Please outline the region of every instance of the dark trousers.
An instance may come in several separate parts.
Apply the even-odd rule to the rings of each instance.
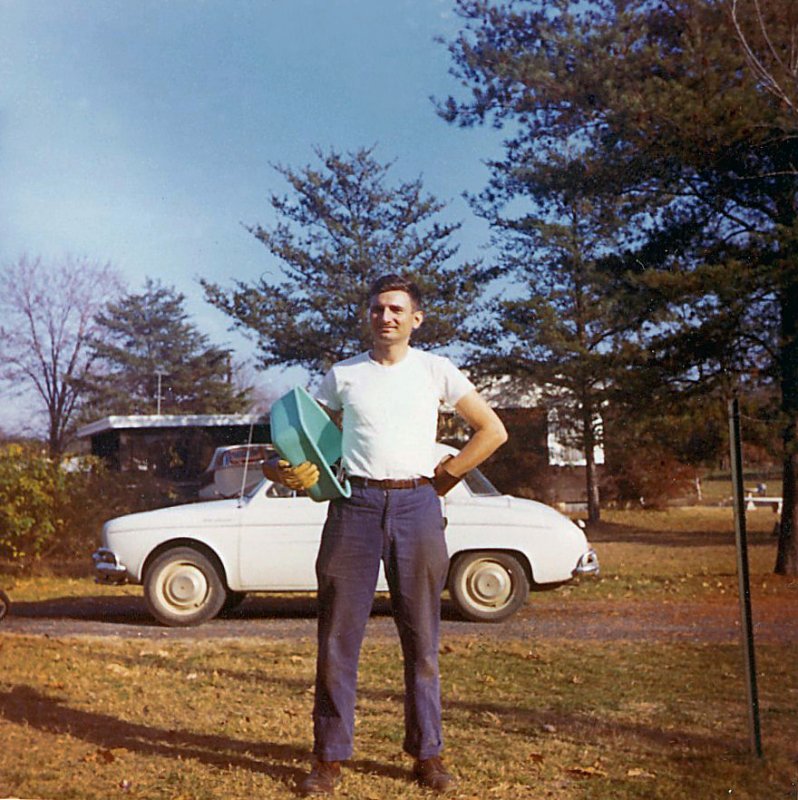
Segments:
[[[447,576],[448,562],[439,497],[428,483],[413,489],[386,490],[370,487],[353,487],[350,499],[331,501],[316,564],[318,583],[318,650],[314,713],[314,753],[319,759],[331,761],[346,760],[352,755],[358,661],[362,640],[373,602],[380,561],[384,564],[404,659],[405,699],[405,751],[422,760],[436,755],[442,750],[440,688],[438,664],[440,613],[440,597]]]

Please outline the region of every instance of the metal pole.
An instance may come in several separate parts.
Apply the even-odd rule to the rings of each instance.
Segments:
[[[157,408],[156,412],[159,417],[161,414],[161,397],[162,377],[163,373],[159,371],[156,372],[157,378]]]
[[[732,475],[738,572],[738,586],[746,679],[750,741],[752,751],[759,757],[763,756],[761,740],[753,629],[752,624],[749,569],[748,560],[742,461],[739,402],[735,397],[729,404],[729,421]]]

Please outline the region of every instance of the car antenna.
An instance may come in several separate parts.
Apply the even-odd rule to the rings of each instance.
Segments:
[[[250,423],[246,449],[244,467],[242,477],[242,481],[238,501],[239,508],[241,507],[246,486],[250,457],[255,421],[253,418]],[[263,415],[258,415],[257,419],[259,419]],[[253,406],[252,411],[257,410]]]

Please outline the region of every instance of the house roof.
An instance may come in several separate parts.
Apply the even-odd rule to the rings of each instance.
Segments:
[[[256,414],[191,414],[187,415],[146,415],[110,416],[99,419],[80,428],[76,435],[80,438],[84,438],[114,430],[183,428],[184,427],[219,427],[224,426],[266,424],[269,416]]]

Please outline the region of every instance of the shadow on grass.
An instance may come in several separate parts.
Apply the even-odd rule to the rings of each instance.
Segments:
[[[640,722],[603,719],[593,714],[550,709],[532,710],[502,706],[496,703],[462,702],[445,703],[445,706],[463,709],[478,715],[494,715],[502,721],[501,730],[505,733],[529,737],[530,741],[551,736],[552,730],[556,735],[577,741],[596,742],[601,740],[616,743],[621,739],[628,738],[638,743],[645,742],[650,746],[667,750],[695,751],[745,755],[747,751],[745,738],[734,739],[727,736],[707,734],[660,728]]]
[[[24,618],[56,618],[117,624],[161,627],[148,612],[143,597],[127,596],[101,596],[63,597],[37,601],[18,601],[14,603],[14,616]],[[226,619],[235,619],[239,620],[265,618],[307,619],[316,617],[316,598],[305,595],[289,596],[251,596],[239,607],[222,615]]]
[[[65,619],[134,625],[153,625],[154,621],[147,611],[141,598],[126,596],[113,597],[103,596],[83,596],[81,597],[62,597],[36,601],[15,601],[13,607],[13,615],[18,618],[39,619]]]
[[[36,601],[15,601],[13,605],[13,616],[22,619],[54,619],[102,623],[106,625],[150,627],[163,631],[168,629],[158,624],[148,612],[142,597],[127,596],[98,596],[62,597]],[[279,619],[292,620],[315,620],[317,615],[317,603],[315,595],[305,593],[293,595],[271,595],[265,594],[252,594],[237,608],[222,613],[218,619],[209,621],[200,628],[181,629],[187,632],[203,630],[233,622],[264,621]],[[390,598],[383,596],[376,596],[372,609],[372,617],[392,617]],[[453,621],[463,620],[452,604],[444,600],[442,604],[441,619]]]
[[[120,719],[110,715],[72,708],[57,697],[47,695],[30,686],[18,685],[0,693],[0,716],[9,723],[28,727],[55,736],[67,735],[108,751],[118,748],[143,755],[182,760],[190,759],[217,769],[237,768],[268,776],[295,794],[309,764],[309,752],[294,745],[272,741],[245,741],[222,735],[159,727]],[[490,702],[444,701],[444,714],[469,715],[482,720],[486,714],[499,719],[502,733],[526,737],[530,743],[553,734],[575,741],[608,741],[616,745],[626,739],[664,751],[719,753],[727,757],[744,756],[747,748],[741,738],[665,729],[641,722],[602,719],[593,714],[561,709],[527,709]],[[403,767],[367,759],[357,759],[347,763],[347,769],[397,780],[410,781],[409,771]],[[358,693],[364,698],[395,701],[397,713],[397,724],[401,724],[401,697],[394,692],[364,688]],[[272,677],[271,683],[296,684],[294,680],[279,680]],[[463,729],[463,719],[449,723]],[[297,767],[297,761],[306,763]]]
[[[559,736],[578,741],[593,741],[599,738],[614,742],[626,738],[657,748],[746,755],[746,742],[741,738],[684,731],[631,720],[603,719],[601,713],[548,707],[543,703],[536,709],[487,701],[448,698],[442,697],[444,714],[452,717],[464,714],[477,721],[464,724],[484,727],[486,718],[501,721],[496,730],[525,737],[530,741],[550,737],[552,729]],[[269,685],[277,691],[306,692],[311,684],[307,678],[285,676],[278,665],[271,670],[258,668],[245,671],[215,666],[214,671],[217,677],[235,684],[251,685],[257,691]],[[394,704],[397,724],[401,725],[403,712],[404,694],[401,686],[385,689],[360,685],[357,692],[359,700]],[[363,771],[393,776],[405,774],[400,770],[366,761],[355,761],[349,765]],[[113,661],[132,668],[141,662],[138,658],[114,653]],[[463,719],[450,721],[451,726],[464,727]],[[0,698],[0,714],[3,702]]]
[[[157,756],[178,759],[193,759],[207,765],[223,769],[235,767],[266,775],[296,791],[296,784],[306,773],[306,769],[282,763],[308,759],[310,753],[293,745],[274,742],[237,740],[224,736],[161,728],[119,719],[111,716],[72,708],[58,698],[46,695],[29,686],[18,685],[0,693],[0,714],[7,722],[30,727],[52,735],[68,735],[108,750],[119,748],[149,756]],[[348,761],[348,768],[393,778],[407,778],[408,773],[401,768],[370,760]]]

